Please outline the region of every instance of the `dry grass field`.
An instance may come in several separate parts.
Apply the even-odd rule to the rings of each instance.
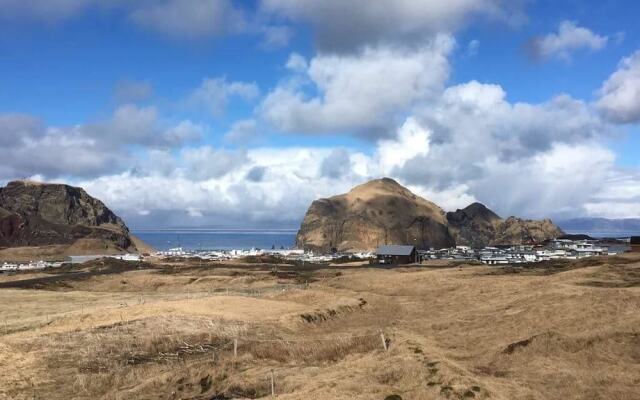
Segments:
[[[135,263],[96,261],[71,269],[0,277],[0,399],[195,399],[270,398],[272,377],[278,399],[640,399],[640,254],[627,254],[623,256],[505,268],[461,265],[439,265],[390,269],[365,268],[348,265],[321,268],[263,264],[177,263]],[[382,331],[389,350],[383,349]]]

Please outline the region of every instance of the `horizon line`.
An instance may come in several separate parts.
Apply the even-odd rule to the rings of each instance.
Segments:
[[[130,230],[135,231],[173,231],[177,230],[192,231],[296,231],[300,228],[130,228]]]

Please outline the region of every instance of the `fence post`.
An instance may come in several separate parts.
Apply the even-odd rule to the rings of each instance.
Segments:
[[[271,396],[274,397],[275,397],[275,388],[274,375],[273,368],[270,372],[271,386]]]
[[[234,358],[237,358],[237,350],[238,342],[237,338],[235,339],[234,340],[234,346],[233,351],[234,349]]]
[[[387,344],[386,339],[383,332],[381,330],[380,334],[384,350],[387,351],[388,351],[388,347]]]

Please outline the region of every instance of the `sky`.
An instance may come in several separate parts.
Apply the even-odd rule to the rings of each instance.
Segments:
[[[312,200],[339,194],[371,179],[391,177],[450,212],[479,200],[504,217],[568,219],[578,217],[640,218],[640,25],[640,2],[624,0],[252,0],[0,0],[0,185],[19,178],[78,185],[105,202],[133,228],[166,228],[175,227],[296,228]]]

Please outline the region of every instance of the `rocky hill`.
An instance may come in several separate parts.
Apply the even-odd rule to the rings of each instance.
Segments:
[[[83,189],[60,184],[47,184],[25,181],[15,181],[0,189],[0,248],[31,247],[41,247],[48,246],[50,251],[63,251],[71,247],[80,254],[94,253],[95,254],[136,251],[136,246],[125,223],[100,201],[88,195]]]
[[[503,221],[500,217],[481,203],[474,203],[463,209],[447,213],[447,220],[449,224],[449,228],[455,239],[457,245],[465,245],[477,248],[485,247],[494,240],[498,228]]]
[[[446,214],[438,205],[416,195],[392,179],[383,178],[357,186],[348,193],[314,201],[307,212],[297,235],[296,244],[300,248],[322,251],[349,251],[372,250],[383,244],[413,244],[420,248],[442,248],[463,245],[482,247],[489,245],[537,243],[562,235],[562,231],[549,220],[533,221],[511,217],[505,220],[478,202],[460,210]]]
[[[313,202],[304,218],[296,239],[297,247],[322,251],[334,249],[341,251],[372,250],[383,244],[390,243],[410,243],[422,247],[448,247],[454,245],[454,240],[448,229],[444,211],[435,204],[417,196],[390,178],[377,179],[354,188],[348,193]]]
[[[479,203],[474,203],[464,209],[447,213],[447,218],[450,230],[454,236],[457,245],[465,245],[477,248],[493,245],[511,245],[516,244],[539,243],[549,239],[556,238],[565,233],[549,219],[539,221],[510,217],[504,220],[485,206]]]

